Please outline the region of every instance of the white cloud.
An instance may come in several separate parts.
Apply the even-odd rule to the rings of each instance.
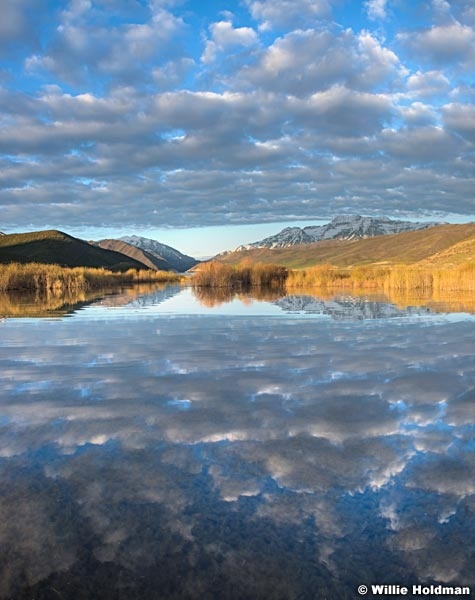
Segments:
[[[361,62],[361,73],[358,78],[363,82],[367,83],[367,87],[384,83],[392,83],[394,80],[407,74],[407,70],[402,66],[397,55],[393,51],[388,48],[383,46],[379,40],[370,33],[366,31],[362,31],[358,36],[358,42],[359,58]]]
[[[455,158],[459,149],[460,145],[457,139],[452,135],[440,127],[434,126],[422,126],[418,127],[397,130],[399,131],[389,130],[383,132],[382,139],[382,146],[388,154],[399,158],[403,160],[408,164],[443,163]]]
[[[445,94],[451,89],[451,84],[448,78],[440,71],[433,70],[425,72],[418,71],[409,76],[407,80],[407,85],[409,93],[412,96],[429,98],[435,96]]]
[[[211,39],[207,40],[205,48],[202,57],[203,63],[210,63],[215,60],[217,54],[238,47],[248,47],[258,43],[258,37],[255,31],[249,27],[234,28],[231,22],[227,21],[220,21],[210,25]]]
[[[450,15],[451,11],[451,7],[448,1],[446,0],[432,0],[432,5],[435,13],[440,16],[444,15]]]
[[[419,60],[435,65],[446,66],[454,65],[462,70],[473,69],[475,62],[475,31],[472,27],[456,22],[445,25],[434,26],[417,32],[402,33],[397,36],[411,54],[417,56]]]
[[[260,22],[259,30],[269,30],[283,28],[307,27],[317,19],[323,19],[331,16],[331,7],[328,0],[245,0],[253,18]]]
[[[446,105],[442,109],[442,115],[447,128],[455,132],[467,140],[475,144],[475,106],[471,104],[451,103]]]
[[[368,13],[368,17],[373,20],[383,20],[387,18],[387,0],[368,0],[365,4]]]
[[[415,102],[408,106],[404,106],[400,108],[400,113],[406,124],[413,125],[424,125],[435,124],[437,120],[437,114],[433,108],[429,105],[424,104],[420,102]]]
[[[347,134],[354,135],[371,135],[380,130],[384,122],[390,119],[393,108],[391,100],[386,96],[353,91],[343,86],[337,85],[311,96],[308,103],[297,102],[297,110],[304,118],[307,126],[337,133],[343,136]]]
[[[178,35],[184,28],[183,20],[165,9],[157,8],[151,13],[147,15],[148,19],[141,23],[119,22],[111,26],[107,21],[107,7],[94,6],[87,0],[74,0],[61,15],[60,23],[53,38],[42,55],[34,54],[26,59],[26,68],[38,72],[45,71],[75,86],[93,85],[98,78],[111,77],[116,82],[137,84],[150,81],[152,68],[157,68],[173,60],[183,59],[183,49],[177,41]]]
[[[406,73],[395,53],[385,47],[373,36],[365,30],[356,36],[351,30],[340,31],[307,29],[295,31],[278,38],[258,56],[256,63],[244,67],[237,76],[236,84],[248,87],[258,87],[282,92],[293,95],[303,95],[326,89],[331,85],[344,84],[351,88],[369,90],[376,88],[390,88],[401,80]]]
[[[334,210],[375,211],[383,205],[414,212],[414,196],[427,208],[440,209],[442,196],[465,210],[473,204],[470,145],[473,141],[470,106],[475,94],[467,74],[475,63],[474,32],[468,21],[469,8],[463,0],[452,1],[450,20],[443,1],[429,5],[422,15],[447,14],[418,28],[403,31],[393,4],[372,2],[365,7],[390,17],[395,36],[388,40],[364,26],[335,22],[346,15],[337,4],[332,16],[331,3],[306,0],[246,0],[247,11],[217,11],[212,17],[180,1],[74,0],[62,4],[64,11],[47,10],[42,18],[43,48],[29,35],[40,0],[7,1],[5,7],[6,52],[18,41],[15,67],[0,71],[1,148],[3,218],[35,218],[39,222],[48,215],[48,199],[54,202],[56,218],[96,219],[99,204],[97,187],[108,190],[108,203],[115,208],[102,218],[126,219],[134,197],[134,218],[149,224],[150,217],[182,223],[184,211],[176,211],[176,205],[186,207],[189,224],[228,222],[321,214],[321,207],[334,206]],[[439,144],[447,143],[448,161],[442,162]],[[429,197],[435,178],[440,188]],[[420,159],[408,146],[421,148]]]

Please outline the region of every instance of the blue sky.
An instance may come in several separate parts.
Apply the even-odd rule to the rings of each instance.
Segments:
[[[387,215],[394,218],[469,220],[474,216],[475,163],[475,6],[471,0],[409,2],[405,0],[252,0],[218,1],[162,0],[3,0],[0,27],[0,230],[6,232],[54,227],[89,238],[137,233],[154,237],[195,255],[204,255],[278,231],[277,224],[326,221],[337,214]]]

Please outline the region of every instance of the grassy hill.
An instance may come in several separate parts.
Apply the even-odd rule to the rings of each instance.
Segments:
[[[292,269],[306,268],[321,264],[329,264],[340,267],[351,267],[371,265],[413,265],[447,267],[475,261],[475,223],[456,225],[442,225],[422,230],[357,240],[328,240],[304,245],[272,249],[262,248],[229,253],[215,258],[221,262],[234,265],[242,262],[274,264],[282,265]]]
[[[101,248],[56,230],[48,230],[17,234],[9,234],[0,236],[0,263],[29,263],[56,264],[69,267],[103,267],[110,270],[123,271],[131,268],[136,269],[143,269],[144,265],[140,262],[117,252]]]

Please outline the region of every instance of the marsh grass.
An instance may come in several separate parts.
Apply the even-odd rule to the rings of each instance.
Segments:
[[[79,267],[71,268],[52,265],[33,263],[21,264],[17,262],[4,265],[0,265],[0,291],[15,290],[34,290],[43,291],[47,290],[62,292],[73,290],[91,290],[111,286],[150,282],[164,282],[175,283],[181,280],[180,275],[164,271],[140,270],[131,269],[124,272],[113,272],[103,268],[95,268]]]
[[[283,266],[259,263],[253,264],[246,262],[236,266],[212,261],[201,265],[191,281],[192,287],[241,289],[245,290],[252,287],[285,288],[292,289],[314,287],[334,289],[359,290],[405,290],[421,292],[437,290],[452,291],[475,291],[475,263],[467,263],[447,268],[440,268],[403,265],[396,266],[376,265],[349,267],[338,267],[328,264],[322,264],[304,269],[290,270]]]
[[[214,288],[248,289],[254,287],[280,288],[284,286],[288,275],[288,269],[282,266],[258,263],[254,264],[245,263],[235,266],[212,261],[207,263],[203,263],[192,279],[191,283],[193,287]]]
[[[463,291],[475,291],[475,263],[469,263],[449,268],[430,268],[414,266],[360,266],[352,268],[341,268],[330,265],[320,265],[306,269],[290,271],[286,281],[286,288],[299,288],[315,286],[335,289],[390,290],[405,290],[422,292],[426,290]]]

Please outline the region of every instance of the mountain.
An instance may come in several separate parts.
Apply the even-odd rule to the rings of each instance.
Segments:
[[[143,269],[144,265],[138,261],[128,257],[121,253],[101,248],[57,230],[46,230],[19,234],[9,234],[0,236],[0,263],[7,263],[16,262],[23,263],[34,262],[46,264],[57,264],[70,267],[82,266],[89,267],[102,267],[112,270],[123,271],[131,268],[138,269]]]
[[[321,226],[308,226],[304,228],[294,227],[288,227],[275,235],[253,243],[241,246],[235,251],[247,250],[253,248],[282,248],[296,245],[309,244],[324,240],[337,239],[353,240],[392,234],[408,231],[413,231],[432,227],[440,224],[435,222],[424,223],[394,220],[384,217],[378,218],[357,216],[337,216],[328,224]]]
[[[464,263],[475,262],[475,222],[466,224],[442,224],[437,226],[419,230],[359,239],[337,239],[323,240],[315,243],[273,248],[262,247],[232,252],[217,256],[216,259],[227,264],[239,264],[244,260],[253,263],[258,262],[282,265],[291,268],[304,268],[324,263],[342,267],[375,264],[385,265],[418,264],[425,266],[449,267]]]
[[[164,260],[175,270],[179,272],[183,272],[195,266],[199,261],[189,256],[183,254],[174,248],[151,239],[134,235],[132,236],[126,236],[119,238],[120,240],[143,250],[153,256],[157,259]]]
[[[90,242],[102,248],[118,252],[127,256],[132,259],[140,262],[144,266],[149,269],[167,271],[174,270],[172,266],[164,259],[158,257],[138,247],[121,240],[111,239],[104,239],[97,242]]]

